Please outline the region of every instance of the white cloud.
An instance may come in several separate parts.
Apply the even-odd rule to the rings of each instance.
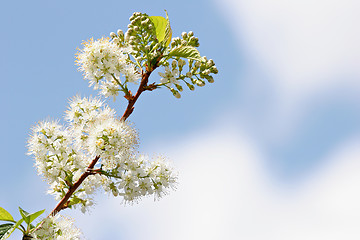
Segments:
[[[254,120],[260,125],[264,125],[264,133],[271,138],[287,139],[296,129],[313,103],[323,98],[328,98],[336,93],[338,97],[350,95],[357,96],[353,103],[358,105],[360,88],[360,29],[357,24],[360,20],[360,1],[354,0],[272,0],[215,0],[214,3],[223,15],[238,40],[239,51],[243,54],[243,63],[246,67],[248,83],[247,89],[249,110],[262,111],[260,117]],[[259,119],[265,119],[265,123],[259,122]]]
[[[240,40],[242,50],[246,50],[249,57],[261,61],[257,63],[272,75],[276,80],[280,92],[294,98],[297,94],[301,95],[326,88],[332,85],[348,81],[353,85],[360,87],[359,81],[354,78],[360,77],[360,50],[359,46],[360,38],[360,30],[356,23],[360,21],[360,16],[357,12],[360,8],[360,2],[355,0],[297,0],[293,1],[281,0],[274,1],[262,0],[245,1],[241,0],[222,0],[216,2],[220,7],[233,30]]]
[[[358,160],[360,155],[360,139],[344,144],[344,147],[331,154],[330,165],[316,174],[305,183],[293,189],[289,189],[272,181],[261,166],[262,156],[247,137],[238,135],[236,129],[230,127],[216,131],[203,132],[163,147],[170,150],[170,156],[176,156],[177,165],[181,175],[179,189],[158,202],[154,202],[148,199],[132,207],[122,207],[117,199],[107,200],[98,206],[91,218],[84,217],[78,218],[79,224],[91,239],[103,239],[99,232],[111,232],[113,240],[122,236],[128,239],[171,239],[175,240],[186,239],[193,240],[203,239],[216,240],[220,239],[275,240],[315,240],[360,239],[359,223],[360,208],[358,203],[360,199],[360,164]],[[109,223],[100,229],[95,228],[103,221]]]
[[[90,239],[104,239],[104,233],[110,234],[105,238],[120,239],[149,239],[196,240],[200,239],[215,240],[219,239],[274,240],[318,240],[359,239],[360,193],[360,139],[350,140],[330,152],[324,162],[329,163],[321,169],[313,170],[313,175],[300,185],[278,183],[269,177],[264,167],[265,157],[249,137],[226,120],[232,119],[232,114],[212,126],[178,140],[153,144],[159,146],[173,158],[180,173],[179,189],[157,203],[148,199],[132,207],[122,207],[117,199],[102,199],[90,218],[77,216],[78,222]],[[272,137],[279,133],[279,128],[286,135],[289,130],[296,130],[296,121],[301,121],[302,113],[316,96],[338,89],[351,89],[360,90],[359,77],[360,50],[358,46],[360,39],[360,30],[355,23],[360,20],[357,10],[360,6],[360,2],[347,0],[339,1],[311,0],[279,1],[254,0],[250,1],[223,0],[217,2],[224,12],[248,57],[249,78],[256,76],[256,71],[262,71],[272,82],[276,98],[268,106],[268,115],[257,117],[264,119],[273,131],[269,133]]]

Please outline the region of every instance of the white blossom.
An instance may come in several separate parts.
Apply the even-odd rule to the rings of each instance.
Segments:
[[[129,203],[136,202],[142,197],[148,195],[154,195],[155,199],[159,199],[161,197],[166,194],[169,188],[176,188],[177,174],[173,170],[168,164],[163,157],[159,156],[154,161],[150,161],[148,156],[141,155],[136,158],[128,162],[121,176],[121,180],[117,182],[118,189],[120,193],[119,195],[124,197],[124,201]]]
[[[87,162],[83,160],[83,155],[73,148],[71,134],[68,129],[67,129],[55,121],[44,121],[32,128],[33,132],[28,143],[28,153],[34,155],[35,159],[35,165],[39,174],[43,176],[51,186],[49,193],[54,194],[57,198],[61,197],[61,193],[63,189],[76,181],[73,174],[74,173],[80,170],[85,170]]]
[[[70,199],[70,203],[74,200],[74,207],[80,207],[82,212],[86,212],[94,203],[93,197],[95,192],[102,189],[106,192],[115,196],[123,196],[125,202],[135,202],[145,195],[153,195],[158,198],[165,194],[169,188],[173,187],[176,182],[176,175],[167,165],[162,157],[158,157],[152,162],[144,155],[138,155],[137,149],[139,140],[137,131],[127,122],[117,120],[115,111],[107,106],[98,98],[83,98],[76,96],[71,101],[65,116],[69,126],[65,128],[56,121],[41,122],[33,128],[33,132],[29,140],[28,153],[35,156],[35,164],[39,173],[51,184],[48,193],[55,195],[56,200],[60,200],[71,186],[87,171],[96,171],[88,175]],[[98,157],[98,162],[93,169],[88,169],[89,163]]]
[[[179,82],[176,78],[178,77],[179,73],[178,69],[169,70],[171,69],[169,67],[165,67],[165,73],[160,72],[158,73],[162,78],[160,80],[161,83],[165,84],[169,87],[171,87],[172,84],[177,84],[177,85],[181,84]]]
[[[87,148],[89,152],[92,156],[100,155],[102,158],[103,170],[109,170],[115,168],[119,162],[124,161],[123,159],[127,159],[131,157],[138,142],[137,132],[126,123],[122,121],[112,118],[106,119],[97,123],[89,134],[88,144]]]
[[[102,38],[95,41],[92,39],[83,43],[84,47],[82,50],[77,53],[77,65],[79,65],[79,70],[83,72],[85,79],[89,79],[90,86],[94,85],[94,89],[101,89],[100,93],[107,97],[112,96],[115,98],[118,94],[120,84],[124,84],[126,82],[137,83],[141,76],[137,71],[134,65],[127,60],[129,48],[122,48],[108,38]],[[126,78],[122,81],[120,78],[121,74]]]
[[[31,238],[38,240],[79,240],[82,234],[80,230],[74,226],[73,222],[74,221],[66,217],[58,215],[45,218],[40,228],[39,228],[31,234]]]

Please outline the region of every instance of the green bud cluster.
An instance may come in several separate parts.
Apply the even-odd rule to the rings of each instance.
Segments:
[[[123,47],[125,44],[124,34],[122,30],[120,28],[117,32],[117,33],[112,32],[111,31],[110,36],[112,40],[112,41],[118,45],[120,46],[118,47]]]
[[[183,59],[173,60],[171,64],[172,69],[178,68],[180,74],[176,80],[182,80],[191,91],[194,91],[196,86],[200,87],[205,86],[207,80],[208,83],[214,83],[214,77],[210,74],[217,74],[218,72],[214,62],[212,59],[207,60],[207,58],[203,56],[203,61],[188,60],[189,67],[187,72],[183,74],[183,70],[186,63]],[[175,84],[176,89],[170,89],[174,95],[175,91],[183,91],[183,89],[179,84]]]
[[[189,33],[184,32],[181,34],[181,38],[177,37],[172,39],[171,45],[173,48],[179,46],[189,46],[198,47],[200,46],[199,41],[200,40],[196,37],[194,37],[194,33],[192,31],[188,32]]]
[[[182,82],[189,90],[194,91],[196,86],[200,87],[205,86],[206,82],[210,83],[214,82],[213,74],[217,74],[218,71],[213,60],[202,57],[197,49],[200,45],[199,40],[192,31],[182,33],[180,37],[171,38],[172,32],[167,14],[165,18],[158,16],[149,16],[144,13],[135,12],[130,18],[130,23],[125,34],[120,30],[116,33],[110,33],[112,40],[123,48],[127,49],[129,57],[127,61],[132,62],[140,68],[146,71],[152,71],[156,68],[161,67],[165,67],[165,73],[159,73],[161,77],[160,83],[154,84],[154,88],[165,87],[169,89],[175,97],[180,98],[180,94],[183,90]]]
[[[161,54],[163,50],[162,45],[158,41],[156,37],[156,31],[153,23],[150,19],[148,15],[143,13],[135,12],[130,18],[130,23],[127,31],[124,39],[127,44],[131,46],[132,54],[136,61],[140,63],[144,60],[148,66],[155,63],[153,61],[157,59]]]

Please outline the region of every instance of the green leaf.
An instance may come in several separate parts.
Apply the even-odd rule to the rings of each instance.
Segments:
[[[8,224],[4,224],[0,225],[0,238],[3,239],[1,238],[11,230],[14,225],[13,223],[6,223]]]
[[[199,52],[195,47],[189,46],[180,46],[173,49],[169,52],[167,56],[172,57],[181,57],[185,58],[199,61],[203,61]]]
[[[11,214],[4,209],[5,208],[0,207],[0,220],[5,221],[10,221],[15,222]]]
[[[44,213],[45,209],[43,210],[41,210],[32,214],[29,215],[30,220],[29,223],[33,222],[33,221],[43,213]]]
[[[16,222],[16,224],[11,227],[11,228],[7,230],[3,236],[0,235],[1,236],[0,240],[4,240],[8,238],[15,230],[18,226],[19,227],[24,220],[22,219],[20,219],[20,220]]]
[[[165,10],[166,14],[166,18],[165,18],[161,16],[151,16],[149,17],[153,24],[154,24],[156,35],[157,38],[160,43],[162,42],[166,43],[163,45],[167,46],[170,44],[172,35],[172,30],[170,26],[170,23],[167,12]]]
[[[166,14],[166,18],[167,22],[165,32],[164,42],[165,40],[165,46],[168,46],[171,42],[172,34],[172,30],[170,25],[170,21],[169,20],[167,11],[165,9]]]
[[[25,222],[25,223],[29,224],[30,222],[30,218],[29,216],[30,214],[24,210],[20,207],[19,206],[19,211],[22,217],[22,218]]]
[[[31,214],[27,212],[21,208],[19,206],[19,210],[21,215],[23,219],[28,225],[32,222],[38,217],[46,210],[44,209],[45,210],[41,210]]]
[[[165,36],[165,32],[167,24],[167,20],[164,17],[160,16],[149,16],[150,19],[154,25],[156,33],[156,36],[159,42],[162,42],[164,40]]]

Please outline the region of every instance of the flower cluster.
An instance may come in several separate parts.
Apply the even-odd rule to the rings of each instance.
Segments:
[[[147,14],[141,13],[136,11],[130,18],[130,24],[128,25],[128,29],[125,34],[125,42],[131,46],[133,56],[137,62],[141,63],[144,61],[148,63],[153,59],[157,58],[161,55],[160,46],[156,37],[155,27],[153,23]]]
[[[71,132],[55,121],[51,121],[47,122],[45,121],[40,123],[32,129],[33,134],[29,140],[28,149],[28,153],[34,155],[36,161],[35,164],[39,174],[42,174],[43,176],[51,186],[51,190],[48,192],[55,195],[57,200],[60,200],[65,193],[66,189],[70,187],[80,176],[80,175],[85,169],[88,163],[84,156],[77,151],[72,145]]]
[[[101,94],[107,97],[111,96],[115,98],[118,94],[119,90],[125,82],[137,83],[141,76],[134,65],[128,61],[127,48],[122,48],[108,38],[102,38],[95,41],[92,39],[83,43],[84,47],[81,51],[77,53],[77,65],[80,65],[79,70],[83,72],[85,78],[89,80],[90,86],[94,85],[94,89],[101,89]],[[121,74],[126,78],[122,81],[120,78]]]
[[[107,38],[103,38],[96,41],[91,40],[85,43],[84,49],[78,53],[77,59],[77,63],[80,67],[79,69],[84,72],[85,78],[89,79],[91,84],[94,84],[95,88],[100,88],[102,94],[107,97],[110,96],[116,97],[120,90],[124,92],[127,99],[132,95],[128,88],[127,83],[136,83],[143,73],[150,73],[157,68],[163,66],[166,71],[158,73],[161,76],[160,83],[155,83],[147,90],[152,90],[162,86],[168,88],[176,98],[180,98],[182,90],[181,81],[191,90],[195,90],[195,86],[203,87],[206,82],[213,83],[215,78],[210,74],[217,74],[218,71],[213,60],[202,57],[196,48],[200,46],[199,41],[192,31],[188,32],[183,32],[180,37],[171,38],[172,34],[169,19],[157,16],[149,16],[143,13],[135,12],[130,18],[130,23],[126,32],[118,29],[117,33],[110,32],[111,41]],[[120,74],[126,75],[126,80],[121,82],[119,78]],[[184,67],[188,59],[188,70],[184,72]]]
[[[117,119],[114,111],[96,98],[84,98],[76,97],[71,100],[69,110],[65,112],[69,127],[65,127],[56,122],[41,122],[35,127],[29,141],[29,154],[34,155],[38,172],[46,178],[51,186],[49,193],[54,194],[58,200],[64,196],[67,189],[71,188],[85,171],[91,173],[70,198],[68,206],[81,206],[82,212],[93,204],[92,194],[101,188],[115,196],[123,196],[126,203],[147,195],[153,195],[157,198],[167,191],[168,187],[173,187],[176,181],[176,176],[163,160],[159,158],[151,162],[148,158],[138,154],[136,150],[138,145],[138,132],[128,123]],[[91,161],[99,157],[96,169],[87,169]]]
[[[109,171],[108,176],[117,176],[118,181],[115,181],[113,186],[109,186],[109,190],[113,191],[113,194],[123,196],[125,202],[131,202],[136,201],[143,196],[150,195],[154,195],[155,198],[159,198],[166,193],[168,188],[175,188],[177,178],[176,174],[174,174],[172,169],[163,157],[159,156],[150,161],[148,156],[144,155],[140,155],[135,158],[125,162],[116,169]]]
[[[73,225],[73,221],[70,219],[63,216],[58,215],[56,216],[51,216],[44,219],[42,223],[41,227],[34,231],[31,235],[32,239],[41,240],[50,240],[48,239],[57,240],[79,240],[82,234],[80,230]]]

